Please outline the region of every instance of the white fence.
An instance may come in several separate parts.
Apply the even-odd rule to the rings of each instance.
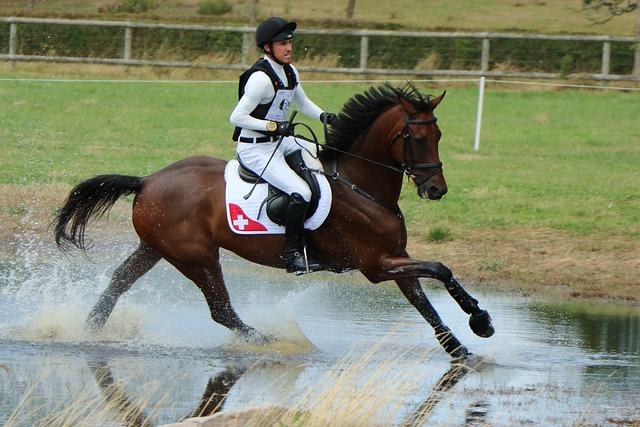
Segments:
[[[477,32],[416,32],[394,31],[301,29],[296,33],[318,35],[355,37],[359,39],[359,65],[355,67],[337,67],[306,65],[302,64],[297,67],[304,71],[377,75],[392,75],[468,77],[509,77],[554,79],[567,77],[609,81],[640,81],[640,39],[632,37],[559,35]],[[38,61],[113,64],[136,66],[192,67],[214,69],[243,69],[253,62],[253,39],[254,27],[240,27],[104,21],[73,20],[65,19],[45,19],[6,17],[0,19],[0,23],[8,23],[9,32],[7,53],[0,54],[0,60],[11,61]],[[599,73],[565,73],[561,71],[555,72],[509,71],[491,68],[491,42],[506,39],[582,42],[597,42],[602,44]],[[132,58],[134,29],[162,29],[186,31],[217,31],[242,34],[242,60],[237,63],[216,63]],[[376,68],[370,66],[370,39],[375,37],[415,38],[415,44],[426,39],[473,39],[481,43],[480,55],[477,69],[406,69]],[[122,57],[99,57],[21,54],[17,52],[20,24],[37,25],[56,25],[122,28]],[[624,43],[636,48],[636,64],[628,74],[611,74],[612,60],[612,43]]]

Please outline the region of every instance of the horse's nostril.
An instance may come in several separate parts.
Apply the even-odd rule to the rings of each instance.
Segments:
[[[434,186],[430,186],[428,190],[428,194],[434,195],[439,194],[439,192],[438,188]]]

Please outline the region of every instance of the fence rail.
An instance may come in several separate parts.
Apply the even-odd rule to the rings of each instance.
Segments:
[[[358,67],[339,67],[306,65],[302,64],[297,67],[304,71],[336,73],[381,75],[443,76],[458,77],[509,77],[555,79],[564,77],[611,81],[640,81],[640,38],[603,35],[557,35],[481,32],[424,32],[365,30],[299,29],[296,33],[304,35],[347,36],[360,38]],[[252,61],[254,27],[209,26],[205,25],[83,20],[0,17],[0,23],[9,24],[8,54],[0,54],[0,60],[9,61],[34,61],[107,64],[115,64],[133,66],[188,67],[214,69],[245,69]],[[491,69],[491,41],[508,39],[583,42],[602,42],[601,57],[600,73],[577,73],[522,71],[508,71]],[[417,44],[422,39],[476,39],[481,41],[479,64],[478,69],[412,69],[376,68],[368,66],[370,37],[394,37],[415,38]],[[237,63],[206,63],[199,62],[132,58],[134,40],[133,29],[157,29],[238,33],[242,35],[242,61]],[[58,25],[96,27],[114,27],[123,29],[121,57],[101,57],[21,54],[17,52],[20,24]],[[636,48],[636,62],[630,74],[614,74],[610,72],[612,64],[611,43],[628,43]]]

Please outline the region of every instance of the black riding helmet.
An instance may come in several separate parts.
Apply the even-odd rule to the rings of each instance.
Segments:
[[[288,40],[294,37],[294,32],[297,26],[296,22],[289,22],[279,17],[271,17],[264,21],[257,27],[256,34],[256,42],[258,47],[263,48],[264,45],[271,42]]]

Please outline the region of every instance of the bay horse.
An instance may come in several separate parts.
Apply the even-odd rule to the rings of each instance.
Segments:
[[[467,293],[449,269],[443,263],[412,260],[407,251],[407,229],[398,202],[405,174],[415,182],[419,198],[439,200],[448,192],[437,145],[441,137],[434,112],[446,93],[436,97],[420,93],[411,82],[396,88],[388,83],[373,87],[348,99],[328,135],[328,141],[320,152],[324,173],[328,176],[333,196],[328,217],[318,229],[310,233],[307,240],[317,251],[327,270],[336,272],[357,269],[372,283],[394,280],[404,295],[433,328],[440,344],[453,358],[462,358],[470,354],[442,321],[421,288],[419,277],[434,278],[441,282],[465,313],[470,314],[469,325],[478,336],[489,337],[494,331],[488,312],[480,308],[477,300]],[[283,235],[238,235],[229,228],[225,209],[225,160],[204,156],[185,158],[147,176],[101,175],[82,182],[73,188],[54,220],[56,245],[63,251],[74,245],[86,251],[84,232],[89,220],[104,215],[121,196],[133,194],[132,222],[140,241],[138,247],[115,271],[108,286],[88,315],[86,322],[88,328],[96,332],[104,326],[118,299],[139,278],[163,258],[198,286],[205,298],[214,321],[247,338],[267,338],[242,321],[233,308],[225,285],[219,260],[219,249],[224,248],[251,262],[284,269],[280,254],[283,243]]]

